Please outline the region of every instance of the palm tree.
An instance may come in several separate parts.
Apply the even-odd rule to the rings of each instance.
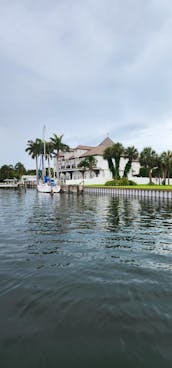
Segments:
[[[46,141],[46,157],[48,161],[48,175],[50,179],[51,176],[51,172],[50,163],[50,159],[52,159],[53,155],[53,146],[52,142],[48,141],[47,143]]]
[[[83,176],[83,180],[84,178],[84,174],[87,168],[88,170],[89,168],[90,173],[90,177],[92,177],[92,173],[95,167],[96,167],[96,163],[97,161],[93,155],[89,155],[78,164],[78,168],[82,168],[81,169]]]
[[[163,164],[162,155],[157,155],[156,166],[156,171],[158,178],[159,182],[159,186],[161,183],[161,178],[163,175]]]
[[[103,158],[107,160],[109,168],[112,174],[113,179],[117,179],[120,178],[119,168],[120,166],[120,161],[121,157],[124,152],[124,148],[122,144],[118,142],[111,146],[106,148],[103,155]],[[114,165],[113,160],[114,158],[115,163],[115,167]]]
[[[133,160],[136,160],[137,159],[139,155],[138,150],[133,146],[131,146],[127,148],[124,153],[124,157],[127,158],[128,158],[128,160],[125,166],[123,177],[126,177],[127,178],[129,172],[130,172]]]
[[[116,175],[116,179],[119,179],[120,177],[119,169],[120,167],[120,159],[122,155],[124,152],[124,148],[122,144],[118,142],[114,144],[113,144],[111,148],[112,152],[112,158],[114,158],[115,162]]]
[[[104,150],[103,157],[106,161],[107,160],[109,168],[109,170],[110,170],[112,174],[112,178],[115,179],[116,175],[116,170],[114,166],[112,155],[112,148],[110,147],[108,147]]]
[[[84,176],[86,169],[87,171],[88,165],[88,161],[85,159],[81,160],[83,161],[79,161],[81,162],[76,166],[82,170],[79,171],[81,171],[83,178],[83,183],[84,181]]]
[[[53,149],[52,147],[52,152],[55,153],[56,159],[56,176],[59,181],[59,167],[58,163],[59,155],[60,151],[64,152],[68,152],[69,150],[69,146],[63,143],[62,142],[63,135],[59,136],[58,136],[55,134],[52,135],[54,136],[50,138],[52,145]]]
[[[26,174],[26,170],[24,166],[21,162],[17,162],[14,168],[18,177],[20,178],[22,175]]]
[[[40,138],[36,138],[36,140],[35,141],[31,140],[28,140],[27,144],[27,148],[24,150],[34,159],[36,159],[36,179],[38,184],[38,158],[41,154],[42,156],[43,146],[43,142]]]
[[[168,186],[170,183],[170,169],[172,165],[172,152],[168,150],[167,152],[163,152],[161,155],[162,166],[163,170],[164,184],[166,184],[166,179],[168,175]]]
[[[149,175],[149,184],[153,184],[152,179],[152,172],[153,168],[155,168],[157,161],[157,155],[155,151],[150,147],[145,147],[140,154],[140,161],[139,159],[141,166],[142,166],[148,169]]]
[[[93,155],[88,155],[86,159],[88,164],[88,168],[90,172],[90,178],[92,177],[92,173],[94,170],[94,169],[96,166],[97,161]]]

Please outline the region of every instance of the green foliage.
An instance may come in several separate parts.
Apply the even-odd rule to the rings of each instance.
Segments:
[[[163,152],[160,157],[161,163],[161,167],[163,174],[163,180],[165,186],[166,184],[166,178],[168,178],[168,185],[169,183],[170,173],[172,166],[172,152],[168,150],[167,152]]]
[[[29,169],[28,171],[27,169],[26,175],[36,175],[36,170],[34,169]]]
[[[171,177],[172,173],[172,152],[170,151],[164,152],[160,155],[158,155],[150,148],[152,147],[147,147],[141,152],[140,157],[140,162],[142,166],[140,169],[139,176],[145,177],[149,176],[150,180],[150,184],[152,184],[152,182],[151,178],[154,177],[159,178],[159,182],[163,180],[164,185],[166,184],[166,180],[168,177],[168,185],[169,183],[169,178]]]
[[[110,147],[106,148],[102,157],[108,161],[108,165],[114,179],[119,179],[120,177],[120,160],[122,156],[123,156],[128,159],[128,160],[125,166],[123,176],[125,178],[127,178],[129,172],[130,172],[133,160],[139,159],[138,158],[139,154],[137,149],[133,146],[129,147],[125,149],[121,143],[117,142]]]
[[[19,178],[23,175],[26,174],[26,170],[24,166],[21,162],[17,162],[14,168],[16,173],[16,177]]]
[[[112,173],[112,177],[115,178],[116,176],[116,169],[113,163],[112,155],[112,151],[111,147],[107,147],[104,152],[103,154],[103,158],[106,160],[107,160],[110,172]]]
[[[17,178],[15,179],[20,179],[21,175],[25,174],[26,172],[26,170],[23,164],[19,162],[13,167],[13,165],[3,165],[0,169],[0,180],[1,182],[5,180],[6,179],[12,179]]]
[[[172,188],[172,185],[165,185],[167,186],[162,185],[154,184],[152,188],[152,185],[146,184],[135,184],[132,189],[138,189],[136,190],[142,189],[153,190],[151,189],[156,190],[168,190],[166,191],[170,190],[171,192]],[[93,184],[95,185],[91,184],[93,185],[86,185],[86,187],[90,187],[99,188],[99,187],[103,188],[107,188],[108,187],[104,184]],[[127,186],[124,186],[124,188],[126,187],[127,189]]]
[[[55,134],[52,135],[54,136],[50,138],[50,150],[51,154],[54,153],[56,157],[56,176],[58,180],[59,178],[59,166],[58,162],[60,151],[65,152],[69,152],[70,149],[68,145],[64,144],[62,141],[63,135],[59,136],[58,136]],[[50,171],[50,168],[49,169]]]
[[[149,169],[145,167],[140,167],[139,174],[138,176],[141,177],[148,177],[149,175]]]
[[[105,159],[108,161],[108,165],[114,179],[119,179],[120,177],[119,169],[120,165],[120,159],[122,155],[124,152],[124,148],[122,144],[118,142],[109,147],[107,147],[104,152],[103,157]],[[115,165],[114,166],[113,159],[115,163]]]
[[[82,169],[80,170],[82,171],[86,171],[86,170],[88,167],[88,161],[86,159],[82,159],[84,160],[80,161],[79,165],[78,163],[78,168]]]
[[[134,160],[138,159],[139,154],[137,149],[133,146],[126,148],[124,152],[124,157],[128,159],[128,160],[125,166],[124,171],[123,177],[127,177],[131,169],[132,163]]]
[[[105,184],[105,186],[130,186],[137,185],[134,181],[130,180],[129,180],[126,178],[119,178],[121,179],[116,179],[109,181],[108,180]]]
[[[120,178],[119,168],[120,166],[120,161],[122,154],[124,154],[125,149],[124,148],[122,144],[118,142],[114,144],[113,144],[111,148],[112,152],[112,158],[114,159],[115,163],[116,174],[115,178],[118,179]]]
[[[69,146],[63,143],[62,141],[63,135],[59,136],[58,136],[55,134],[52,135],[54,136],[50,138],[50,147],[51,153],[54,152],[58,158],[58,156],[60,151],[65,152],[69,152]]]
[[[78,165],[78,169],[79,168],[82,174],[84,180],[84,176],[86,169],[87,171],[88,165],[88,163],[86,159],[84,159],[81,161],[80,162]]]
[[[157,159],[157,155],[155,151],[150,147],[145,147],[140,154],[140,162],[141,166],[145,167],[149,169],[151,169],[155,166],[156,166]]]
[[[36,160],[36,172],[37,182],[38,180],[38,157],[41,156],[43,157],[44,151],[44,143],[40,138],[36,138],[36,140],[35,141],[31,140],[28,140],[27,143],[27,148],[25,150],[32,158]]]
[[[0,181],[2,181],[6,179],[13,179],[15,177],[15,173],[14,169],[12,165],[5,165],[7,164],[3,165],[0,169]]]
[[[43,141],[39,138],[35,138],[37,139],[34,141],[32,140],[28,140],[27,143],[27,148],[25,150],[30,156],[34,159],[39,156],[43,154],[44,152],[44,145]]]
[[[142,151],[140,155],[140,162],[141,166],[147,168],[149,173],[149,184],[152,184],[152,171],[156,166],[157,168],[158,157],[157,153],[150,147],[145,147]]]
[[[80,168],[82,173],[83,173],[83,177],[84,176],[84,172],[88,169],[90,172],[90,177],[92,173],[96,167],[96,163],[97,161],[94,156],[90,155],[89,155],[78,164],[78,168]]]

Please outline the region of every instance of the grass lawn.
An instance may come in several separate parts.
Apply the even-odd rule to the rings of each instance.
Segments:
[[[135,189],[140,190],[138,189],[157,190],[172,190],[172,185],[150,185],[146,184],[142,185],[137,184],[139,185],[127,186],[106,186],[102,184],[96,185],[98,184],[94,184],[92,185],[86,185],[84,186],[89,187],[100,188],[98,187],[107,188],[116,188],[131,189]]]

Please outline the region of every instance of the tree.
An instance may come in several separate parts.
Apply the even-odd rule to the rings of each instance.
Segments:
[[[35,175],[36,177],[36,170],[34,169],[31,169],[27,170],[26,174],[29,175]]]
[[[51,175],[51,170],[50,163],[50,159],[52,159],[53,155],[53,150],[54,150],[52,142],[48,141],[47,143],[46,141],[46,157],[48,161],[48,175],[50,179]]]
[[[156,167],[153,170],[153,177],[158,177],[159,181],[159,186],[161,183],[161,178],[163,175],[163,170],[162,159],[161,155],[157,155],[156,163]]]
[[[36,140],[35,141],[31,140],[28,140],[27,144],[27,148],[25,150],[30,156],[31,154],[32,159],[36,159],[36,172],[37,184],[38,182],[38,157],[41,155],[43,158],[43,142],[40,138],[36,138]]]
[[[3,165],[0,169],[0,181],[2,181],[6,179],[11,179],[15,178],[15,174],[14,167],[11,165],[5,165],[7,164]]]
[[[83,176],[83,182],[84,180],[84,176],[86,169],[87,171],[88,165],[88,161],[85,159],[84,159],[81,161],[80,162],[77,167],[80,168]]]
[[[26,174],[26,170],[24,166],[21,162],[17,162],[14,168],[16,173],[16,177],[20,178],[22,175]]]
[[[132,164],[133,160],[136,160],[137,159],[139,155],[138,150],[133,146],[131,146],[126,149],[125,149],[124,153],[124,157],[127,158],[128,158],[128,160],[125,166],[124,171],[123,177],[124,177],[128,178],[127,177],[131,169]]]
[[[115,169],[112,157],[112,149],[111,147],[107,147],[104,152],[103,154],[103,158],[106,160],[107,160],[109,168],[110,172],[111,171],[113,179],[116,177],[116,169]]]
[[[157,155],[155,151],[150,147],[145,147],[140,154],[140,159],[139,159],[141,166],[142,166],[148,169],[149,175],[149,184],[153,184],[152,179],[152,171],[155,166],[156,168],[157,160]]]
[[[90,155],[88,156],[78,164],[78,168],[81,168],[81,170],[83,174],[83,180],[84,178],[84,174],[87,168],[90,172],[90,177],[92,177],[92,171],[93,173],[95,166],[96,168],[96,163],[97,161],[93,155]]]
[[[118,142],[111,146],[106,148],[103,155],[103,158],[107,160],[109,168],[112,174],[113,179],[117,179],[120,178],[119,167],[120,169],[120,161],[121,157],[124,152],[124,148],[122,144]],[[113,161],[113,160],[115,161],[115,166]]]
[[[89,155],[89,157],[88,155],[86,159],[88,170],[89,168],[90,173],[90,177],[92,177],[92,173],[94,170],[94,169],[96,166],[97,161],[93,155]]]
[[[161,157],[161,161],[163,172],[164,186],[166,183],[166,179],[168,176],[168,186],[170,183],[170,171],[172,164],[172,152],[168,150],[167,152],[163,152],[160,157]]]
[[[116,179],[119,179],[120,177],[119,169],[120,167],[120,161],[121,157],[124,152],[124,148],[122,144],[118,142],[114,144],[113,144],[111,148],[112,150],[112,158],[114,158],[115,162],[116,175]]]
[[[58,166],[59,155],[60,151],[64,152],[68,152],[69,150],[69,146],[63,143],[62,142],[63,135],[59,136],[58,137],[55,133],[50,139],[52,144],[53,149],[52,152],[55,153],[56,159],[56,176],[59,181],[59,164]]]

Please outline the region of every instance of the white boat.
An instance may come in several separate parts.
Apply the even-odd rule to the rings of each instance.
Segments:
[[[19,187],[19,184],[16,179],[5,179],[4,181],[0,183],[0,188],[9,189],[14,189]]]
[[[61,189],[60,185],[51,185],[51,183],[47,182],[49,183],[39,183],[37,186],[37,188],[38,192],[45,193],[49,193],[51,194],[58,193],[62,190]]]

